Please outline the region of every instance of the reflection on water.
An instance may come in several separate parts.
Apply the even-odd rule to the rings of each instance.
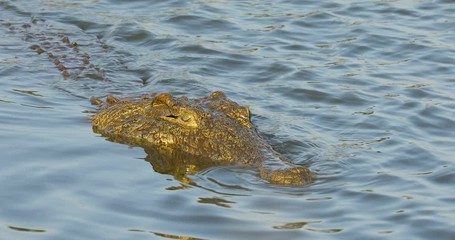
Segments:
[[[321,221],[314,221],[312,222],[299,222],[287,223],[283,225],[279,226],[274,226],[275,229],[282,229],[287,230],[304,228],[309,231],[312,231],[324,233],[335,233],[343,231],[343,229],[319,229],[311,227],[311,225],[321,223]]]
[[[173,176],[177,179],[184,182],[188,183],[192,181],[186,176],[196,174],[202,170],[212,167],[216,166],[217,163],[206,158],[196,157],[181,151],[176,151],[172,149],[165,148],[161,148],[153,149],[149,148],[144,151],[147,153],[147,157],[144,159],[152,165],[154,171],[163,174],[168,174]]]
[[[7,227],[12,230],[24,232],[37,233],[42,233],[46,232],[46,230],[36,229],[25,228],[21,227],[9,226]]]
[[[14,89],[12,90],[20,93],[22,93],[27,94],[38,97],[43,97],[43,95],[39,94],[38,91],[30,90],[24,90]]]
[[[172,239],[192,240],[198,240],[202,238],[195,238],[186,236],[178,235],[167,234],[158,232],[149,231],[134,229],[130,229],[129,231],[133,232],[146,233],[150,233],[163,238]]]
[[[407,239],[453,239],[455,208],[452,188],[455,182],[454,166],[455,110],[453,91],[455,52],[453,37],[455,33],[455,6],[449,1],[284,1],[154,1],[90,0],[74,2],[63,0],[46,1],[0,0],[0,146],[0,226],[2,239],[142,239],[159,238],[182,239],[341,239]],[[319,175],[316,183],[303,187],[281,187],[268,184],[251,169],[224,167],[209,168],[186,178],[175,178],[167,171],[151,171],[148,154],[143,149],[110,142],[92,133],[89,118],[94,109],[87,100],[92,96],[137,96],[143,93],[169,92],[179,96],[199,97],[220,89],[237,102],[250,107],[254,124],[279,152],[298,164],[308,166]],[[70,78],[35,45],[58,56],[65,67],[79,76]],[[76,49],[63,42],[63,36],[79,45]],[[89,70],[79,70],[88,61],[95,66]],[[184,166],[181,171],[192,171],[190,166]],[[105,75],[108,81],[97,81]]]
[[[231,207],[230,204],[235,204],[235,202],[230,201],[219,198],[200,198],[199,203],[214,204],[218,206],[223,207],[229,208]]]

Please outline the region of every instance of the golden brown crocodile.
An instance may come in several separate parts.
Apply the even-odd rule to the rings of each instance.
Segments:
[[[94,131],[103,135],[116,142],[126,143],[143,147],[148,154],[154,168],[159,172],[173,174],[173,176],[191,174],[211,166],[228,165],[243,165],[257,167],[260,177],[274,184],[289,185],[301,185],[313,182],[316,177],[308,168],[296,165],[282,155],[273,150],[271,146],[256,132],[250,121],[250,114],[249,109],[230,100],[221,92],[214,92],[207,97],[192,99],[181,97],[177,98],[165,93],[154,96],[144,96],[140,98],[122,100],[109,96],[98,113],[94,115],[92,121]],[[92,102],[96,104],[103,104],[99,99],[93,98]]]
[[[203,169],[214,166],[227,165],[241,165],[257,167],[260,176],[272,183],[286,185],[300,185],[312,182],[316,176],[307,168],[296,165],[282,155],[273,150],[271,146],[262,138],[257,133],[251,123],[249,109],[230,100],[221,92],[214,92],[210,96],[197,99],[189,99],[185,97],[176,98],[168,94],[162,94],[155,96],[147,96],[135,99],[120,100],[110,96],[100,110],[92,119],[94,131],[108,137],[113,141],[135,145],[143,147],[148,154],[147,158],[157,172],[171,174],[179,178],[188,174],[193,174]],[[40,55],[46,54],[65,78],[77,79],[86,77],[101,80],[108,80],[103,69],[92,63],[89,54],[81,52],[78,42],[71,41],[65,34],[53,29],[53,26],[41,20],[34,19],[30,24],[3,23],[10,31],[22,34],[24,40],[31,43],[30,47]],[[101,101],[94,98],[92,102],[101,103]]]

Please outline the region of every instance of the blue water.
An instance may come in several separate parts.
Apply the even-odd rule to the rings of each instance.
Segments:
[[[449,0],[433,1],[287,1],[283,0],[241,1],[206,0],[192,1],[150,1],[92,0],[76,1],[0,0],[0,177],[0,239],[345,239],[455,239],[455,2]],[[308,167],[318,175],[316,183],[301,187],[274,186],[260,179],[255,171],[234,167],[211,168],[182,180],[154,171],[143,149],[111,142],[92,132],[90,118],[96,109],[88,100],[91,96],[102,97],[110,93],[123,97],[162,92],[193,97],[204,96],[215,90],[224,91],[228,97],[251,108],[253,123],[274,148],[296,163]],[[35,52],[30,46],[59,38],[60,33],[78,42],[80,51],[88,54],[95,67],[91,71],[82,71],[75,77],[64,77],[47,56]],[[66,48],[69,61],[76,55]]]

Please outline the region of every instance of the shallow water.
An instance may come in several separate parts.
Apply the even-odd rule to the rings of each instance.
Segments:
[[[254,239],[453,239],[455,235],[455,96],[455,5],[453,1],[248,1],[201,0],[197,1],[146,1],[94,0],[76,1],[0,0],[0,235],[0,239]],[[215,90],[222,90],[232,99],[251,108],[255,125],[280,153],[317,173],[319,179],[313,184],[302,187],[284,187],[269,185],[248,169],[223,167],[208,169],[185,181],[154,172],[143,149],[110,142],[92,132],[90,117],[95,108],[88,101],[89,97],[106,95],[135,96],[150,92],[165,92],[199,98]],[[58,40],[58,33],[78,42],[80,50],[90,55],[90,60],[104,75],[82,72],[76,77],[65,78],[47,57],[29,48],[39,42],[39,35]],[[29,30],[24,24],[33,25]]]

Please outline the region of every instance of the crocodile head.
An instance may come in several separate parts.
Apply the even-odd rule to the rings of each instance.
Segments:
[[[177,98],[167,93],[160,94],[154,97],[147,96],[137,99],[130,99],[122,100],[109,96],[99,112],[92,119],[94,131],[102,134],[117,142],[123,142],[144,147],[165,148],[182,151],[197,156],[204,156],[213,160],[227,163],[236,161],[247,162],[256,161],[260,156],[258,146],[263,142],[251,126],[249,109],[230,100],[221,92],[214,92],[208,96],[196,99],[190,99],[186,97]]]

